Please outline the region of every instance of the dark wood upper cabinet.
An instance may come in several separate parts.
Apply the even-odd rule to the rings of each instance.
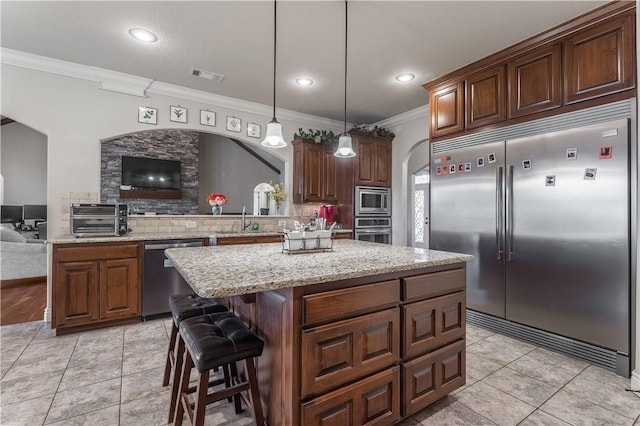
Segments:
[[[460,81],[454,83],[450,83],[437,87],[430,91],[429,99],[429,103],[431,119],[430,131],[431,137],[435,137],[444,136],[464,130],[464,82]]]
[[[355,185],[391,187],[391,139],[371,136],[352,134],[354,151],[356,152],[354,167],[354,181]]]
[[[588,28],[577,33],[564,42],[565,94],[565,103],[569,104],[632,88],[635,84],[634,77],[635,70],[634,63],[634,42],[635,36],[634,31],[633,14],[627,14],[617,18]]]
[[[423,85],[429,93],[430,143],[482,131],[489,127],[501,127],[636,97],[635,3],[628,1],[612,1],[592,11],[454,71]]]
[[[499,122],[506,119],[506,92],[505,88],[506,84],[504,66],[499,67],[474,74],[467,78],[466,83],[466,128],[474,128]]]
[[[317,144],[310,140],[293,140],[294,152],[294,183],[293,187],[294,197],[294,203],[315,202],[338,202],[339,170],[332,148]]]
[[[538,112],[549,110],[561,106],[562,100],[561,45],[555,44],[549,46],[545,46],[532,52],[519,56],[508,63],[509,112],[509,118],[519,117]]]

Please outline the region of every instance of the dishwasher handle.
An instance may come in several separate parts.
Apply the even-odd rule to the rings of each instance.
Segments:
[[[176,248],[197,247],[201,247],[205,244],[200,241],[198,242],[173,243],[155,244],[144,244],[144,250],[163,250],[171,248]]]

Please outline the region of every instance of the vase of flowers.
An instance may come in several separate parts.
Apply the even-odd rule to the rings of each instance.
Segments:
[[[269,192],[271,192],[271,196],[273,199],[276,205],[276,210],[277,210],[276,214],[280,215],[280,206],[285,198],[285,194],[282,182],[274,185],[272,183],[271,185],[273,189]]]
[[[221,215],[222,211],[222,205],[227,203],[227,198],[224,194],[220,193],[211,193],[208,197],[208,202],[212,207],[212,211],[213,215]]]

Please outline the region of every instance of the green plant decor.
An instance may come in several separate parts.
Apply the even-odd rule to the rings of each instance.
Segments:
[[[319,130],[308,129],[308,131],[305,131],[301,128],[299,128],[298,132],[294,134],[294,139],[311,139],[317,144],[327,145],[331,145],[335,142],[336,136],[333,131]]]

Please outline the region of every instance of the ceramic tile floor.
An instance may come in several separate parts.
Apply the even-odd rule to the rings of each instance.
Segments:
[[[34,322],[0,327],[0,425],[127,425],[146,426],[166,424],[169,390],[161,384],[170,320],[157,320],[145,323],[56,337],[46,323]],[[596,366],[552,352],[473,326],[467,326],[467,385],[401,425],[629,425],[640,424],[640,395],[625,391],[631,382]],[[253,424],[247,411],[236,417],[230,404],[222,401],[207,408],[206,425],[236,426]]]

